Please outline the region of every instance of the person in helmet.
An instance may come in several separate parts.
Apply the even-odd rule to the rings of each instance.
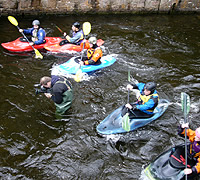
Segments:
[[[84,42],[81,44],[81,47],[83,47],[83,43],[84,43],[85,47],[83,48],[87,49],[87,57],[82,59],[83,60],[79,63],[82,65],[96,65],[101,64],[101,61],[100,60],[103,55],[103,53],[101,49],[97,44],[97,38],[95,37],[90,37],[88,41],[90,42]]]
[[[22,32],[27,35],[31,35],[33,37],[29,38],[28,38],[31,42],[30,41],[30,45],[37,45],[45,43],[45,38],[46,34],[43,28],[40,27],[40,23],[39,20],[34,20],[32,23],[33,27],[28,29],[19,29],[19,32],[23,33]]]
[[[81,30],[81,26],[79,22],[75,22],[72,26],[72,37],[71,37],[64,32],[64,34],[63,34],[66,39],[66,40],[61,41],[60,44],[60,45],[64,45],[65,44],[70,43],[78,45],[80,45],[84,38],[84,34],[82,28]]]
[[[137,102],[135,103],[130,104],[128,103],[123,107],[121,115],[124,116],[128,111],[130,119],[137,118],[147,118],[153,116],[153,112],[156,106],[158,105],[159,97],[156,90],[156,86],[155,82],[150,82],[146,83],[128,84],[127,87],[128,90],[138,89],[139,90],[139,94],[137,98]]]
[[[184,174],[187,174],[190,179],[200,173],[200,127],[195,130],[189,129],[189,123],[184,123],[180,125],[178,129],[178,134],[183,137],[184,137],[185,133],[185,127],[187,130],[186,129],[187,138],[189,138],[190,142],[187,146],[188,151],[187,152],[187,157],[189,162],[193,160],[197,161],[195,162],[197,163],[192,166],[184,169]]]

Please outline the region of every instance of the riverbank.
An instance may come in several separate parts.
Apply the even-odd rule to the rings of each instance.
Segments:
[[[67,1],[61,0],[2,0],[0,3],[1,16],[12,14],[27,15],[51,14],[80,14],[84,13],[91,14],[117,14],[121,13],[142,14],[161,13],[167,14],[176,13],[200,13],[200,1],[192,0],[122,0],[100,0],[102,1],[96,0],[71,0]]]

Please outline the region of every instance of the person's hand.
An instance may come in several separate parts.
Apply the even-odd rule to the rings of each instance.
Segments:
[[[32,42],[30,42],[29,45],[32,46],[35,44]]]
[[[69,41],[70,40],[70,36],[68,34],[65,38]]]
[[[48,93],[44,93],[44,94],[47,98],[51,98],[52,96],[52,94]]]
[[[133,108],[128,102],[125,106],[126,108],[131,109]]]
[[[187,174],[187,175],[192,173],[192,169],[188,168],[186,168],[185,170],[184,168],[184,173]]]
[[[23,31],[23,29],[19,29],[19,32],[22,33]]]
[[[181,127],[184,128],[189,128],[189,123],[185,123],[181,124]]]
[[[81,66],[85,64],[83,63],[85,62],[81,61],[79,63]]]
[[[67,33],[65,32],[64,31],[63,36],[66,37]]]
[[[127,90],[132,90],[133,88],[134,87],[130,84],[127,85]]]

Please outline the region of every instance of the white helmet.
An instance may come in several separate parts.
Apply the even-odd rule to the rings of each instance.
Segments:
[[[94,44],[98,43],[97,42],[97,38],[95,37],[90,37],[89,39],[89,43]]]
[[[32,23],[33,27],[34,25],[38,25],[39,27],[40,23],[39,20],[34,20]]]

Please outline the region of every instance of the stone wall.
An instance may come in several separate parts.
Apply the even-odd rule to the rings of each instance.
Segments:
[[[158,13],[181,12],[200,12],[200,0],[0,0],[0,7],[1,15],[6,15],[10,13],[23,14],[43,14],[41,13],[49,14],[53,14],[55,13],[60,14],[83,13],[123,13],[121,12],[128,13]]]

